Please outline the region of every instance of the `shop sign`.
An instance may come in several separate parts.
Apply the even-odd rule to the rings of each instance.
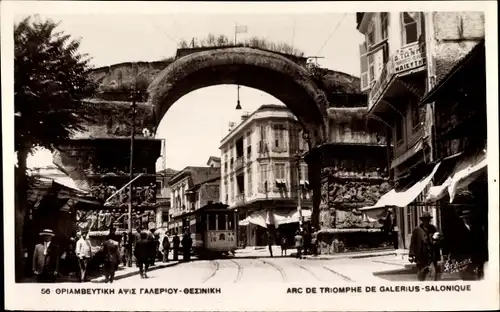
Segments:
[[[394,71],[396,74],[414,69],[422,66],[426,64],[425,53],[425,48],[423,44],[418,43],[413,45],[403,48],[399,50],[393,55],[392,60],[394,64]]]

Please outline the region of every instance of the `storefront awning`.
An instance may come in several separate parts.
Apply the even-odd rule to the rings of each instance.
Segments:
[[[278,226],[283,224],[298,223],[300,220],[300,213],[297,211],[293,211],[289,213],[285,214],[279,213],[272,213],[269,211],[256,211],[246,218],[238,222],[238,225],[242,226],[246,226],[250,224],[254,224],[262,227],[266,227],[271,224]],[[304,221],[310,220],[312,213],[311,209],[302,209],[301,213]]]
[[[401,192],[396,192],[394,189],[383,195],[375,205],[361,208],[358,210],[362,211],[366,210],[375,209],[388,206],[403,207],[407,206],[417,198],[429,184],[434,176],[436,172],[439,167],[440,163],[437,163],[430,174],[426,177],[415,184],[405,191]]]
[[[487,167],[487,163],[486,150],[484,153],[467,158],[458,164],[450,175],[443,184],[431,187],[426,198],[426,202],[431,202],[436,201],[448,195],[450,198],[450,203],[452,203],[458,191],[466,187],[473,182],[482,174],[483,174]]]

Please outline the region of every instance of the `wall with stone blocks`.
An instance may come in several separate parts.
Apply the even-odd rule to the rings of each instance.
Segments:
[[[485,21],[484,12],[435,12],[432,14],[434,30],[434,49],[433,49],[436,79],[436,84],[440,82],[450,71],[456,64],[461,59],[466,56],[479,41],[485,37]]]

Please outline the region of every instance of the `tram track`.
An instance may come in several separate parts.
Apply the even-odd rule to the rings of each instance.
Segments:
[[[273,263],[269,261],[267,261],[260,259],[263,263],[268,265],[271,266],[277,270],[278,270],[281,275],[284,282],[286,282],[287,278],[285,273],[284,270]]]
[[[235,283],[239,282],[243,273],[243,269],[241,265],[236,261],[232,259],[229,260],[234,263],[235,265],[236,263],[237,268],[238,272],[237,270],[237,275],[234,281],[234,283]]]
[[[210,260],[210,264],[213,266],[213,270],[210,275],[205,278],[202,282],[203,283],[204,283],[211,279],[216,274],[220,267],[220,265],[218,261],[214,260]]]
[[[295,265],[304,270],[313,276],[318,280],[320,280],[320,279],[317,275],[307,268],[299,264],[295,264]]]
[[[321,267],[328,271],[332,273],[337,276],[341,277],[344,281],[353,282],[353,280],[347,276],[344,275],[336,271],[325,266]]]

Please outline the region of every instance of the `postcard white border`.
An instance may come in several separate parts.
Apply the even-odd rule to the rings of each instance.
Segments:
[[[497,3],[492,1],[396,2],[301,2],[286,3],[270,2],[259,3],[185,2],[130,2],[2,1],[1,6],[2,35],[1,40],[2,106],[4,213],[4,252],[5,295],[6,309],[31,310],[36,309],[59,310],[166,310],[321,310],[471,310],[499,308],[499,249],[498,150],[498,90]],[[40,295],[40,284],[14,284],[14,182],[13,158],[14,152],[13,127],[13,24],[15,14],[89,14],[98,13],[121,14],[155,14],[159,12],[205,14],[268,14],[272,13],[303,14],[334,12],[353,12],[357,11],[484,11],[486,19],[486,45],[488,120],[488,136],[489,222],[489,241],[490,259],[484,281],[471,283],[472,292],[430,293],[371,293],[343,295],[286,295],[286,284],[247,285],[223,284],[215,286],[222,288],[222,295],[213,295],[200,297],[128,296],[113,297],[104,295],[98,296]],[[314,285],[298,285],[302,287],[342,286],[340,284],[328,285],[318,283]],[[416,285],[420,283],[400,283],[388,282],[377,285]],[[51,289],[66,287],[77,287],[81,285],[51,285]],[[84,287],[102,287],[98,283]],[[185,285],[189,287],[200,287],[200,285]],[[447,284],[439,281],[436,285]]]

